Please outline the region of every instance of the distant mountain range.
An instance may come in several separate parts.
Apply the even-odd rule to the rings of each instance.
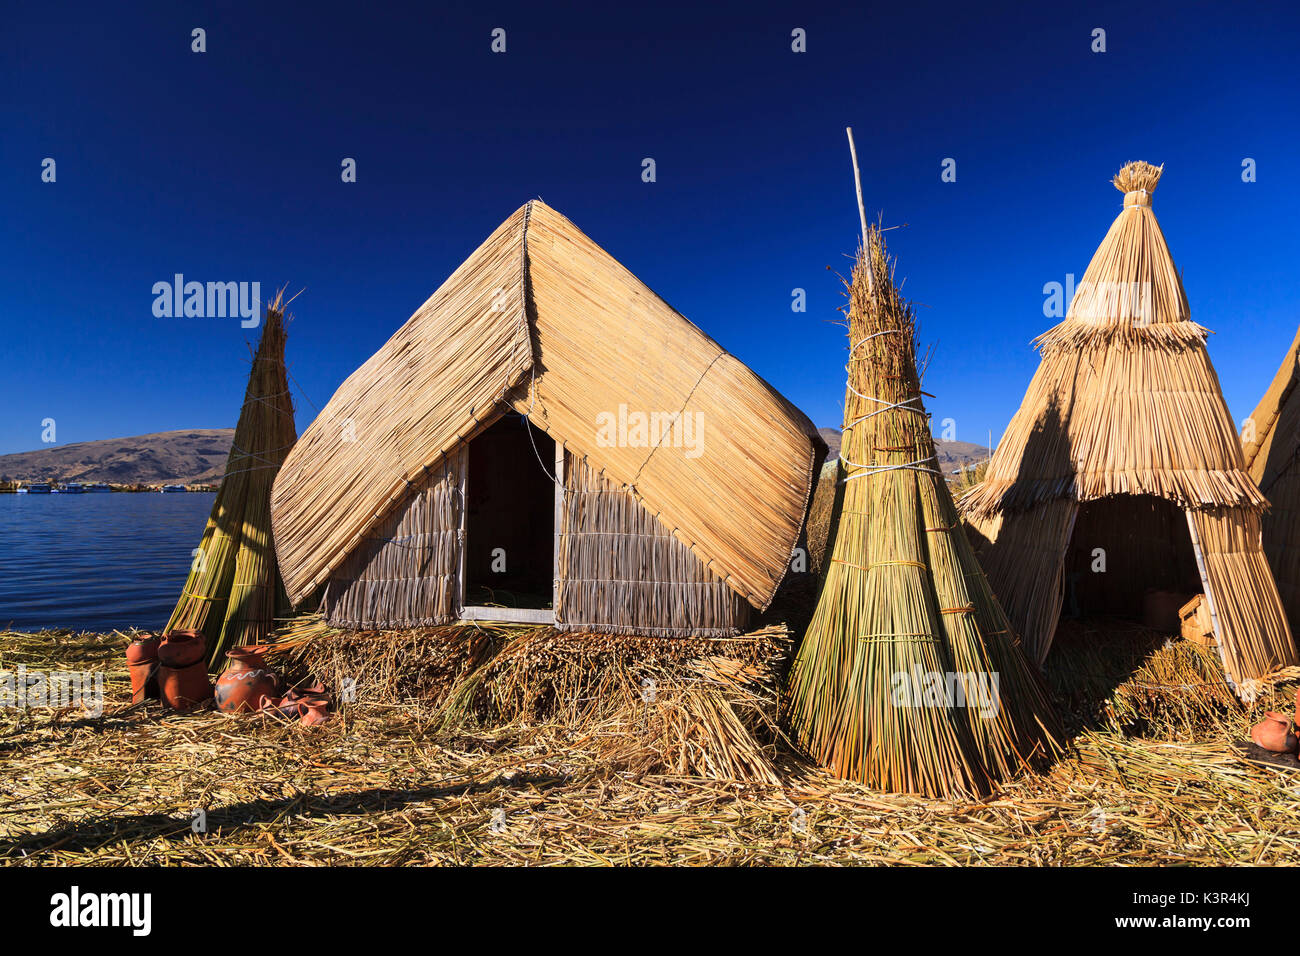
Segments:
[[[55,446],[44,449],[0,456],[0,480],[38,480],[100,482],[131,484],[183,483],[188,484],[219,482],[223,475],[234,432],[228,428],[184,430]],[[953,442],[936,439],[940,463],[944,473],[951,473],[961,466],[986,459],[989,449],[971,442]],[[822,426],[818,431],[830,448],[829,460],[839,453],[841,430]]]
[[[946,474],[951,474],[960,467],[985,460],[989,455],[989,448],[970,442],[948,441],[936,438],[935,443],[941,470]],[[827,460],[832,461],[839,452],[841,441],[841,430],[830,427],[820,427],[818,432],[830,448]]]
[[[223,475],[234,434],[234,428],[183,430],[54,446],[38,450],[0,456],[0,480],[37,480],[103,482],[118,484],[197,483],[219,482]]]

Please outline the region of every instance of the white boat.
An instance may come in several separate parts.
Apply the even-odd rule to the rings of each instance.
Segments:
[[[162,486],[161,491],[163,493],[183,493],[188,491],[187,487],[184,485],[171,484]]]
[[[52,492],[50,484],[46,482],[34,482],[19,490],[20,492],[32,494],[48,494]]]

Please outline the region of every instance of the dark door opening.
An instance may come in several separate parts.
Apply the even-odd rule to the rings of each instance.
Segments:
[[[469,443],[467,471],[464,605],[546,610],[553,607],[555,486],[541,464],[555,462],[555,441],[518,414],[508,413]]]
[[[1119,495],[1081,504],[1065,561],[1065,596],[1062,615],[1069,617],[1109,616],[1141,621],[1144,616],[1144,600],[1149,590],[1191,597],[1203,589],[1184,512],[1169,500],[1152,496]]]

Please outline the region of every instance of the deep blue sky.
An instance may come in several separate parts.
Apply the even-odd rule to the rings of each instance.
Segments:
[[[1005,427],[1037,363],[1028,341],[1056,321],[1043,316],[1043,285],[1082,271],[1122,202],[1108,178],[1130,158],[1167,164],[1154,206],[1186,282],[1194,318],[1217,332],[1209,348],[1237,421],[1251,411],[1300,322],[1300,189],[1300,19],[1294,4],[884,5],[817,13],[803,3],[674,9],[666,4],[563,6],[491,3],[398,5],[9,4],[0,41],[0,306],[0,453],[41,447],[41,419],[55,418],[59,444],[170,429],[233,426],[247,376],[247,334],[235,319],[155,319],[151,286],[172,276],[302,287],[288,344],[301,430],[346,376],[379,347],[489,232],[528,198],[541,196],[822,425],[841,423],[845,339],[833,321],[842,296],[830,266],[844,270],[859,231],[843,126],[855,127],[869,213],[907,227],[888,233],[908,294],[919,303],[922,340],[938,345],[926,382],[934,419],[956,418],[959,438],[982,442]],[[342,157],[358,159],[358,183],[340,182]],[[507,29],[507,54],[489,52],[492,28]],[[790,52],[792,28],[807,29],[808,53]],[[190,52],[192,27],[207,29],[207,53]],[[57,159],[57,183],[40,182],[42,158]],[[808,312],[790,311],[792,288],[808,290]],[[1242,158],[1258,161],[1258,183],[1241,182]],[[1092,28],[1107,30],[1107,53],[1090,52]],[[957,159],[957,182],[939,181],[943,158]],[[656,159],[658,182],[641,182],[642,158]]]

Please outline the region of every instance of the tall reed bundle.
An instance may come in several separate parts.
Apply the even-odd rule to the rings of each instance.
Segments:
[[[284,359],[286,333],[282,292],[267,308],[261,339],[252,359],[252,366],[224,477],[185,586],[166,627],[203,631],[207,642],[210,670],[223,663],[226,650],[235,645],[263,642],[274,627],[275,617],[287,611],[287,601],[280,583],[271,536],[270,494],[277,471],[295,440],[296,433]]]
[[[1268,503],[1246,471],[1241,447],[1205,345],[1208,331],[1191,320],[1187,297],[1151,204],[1163,168],[1140,162],[1126,164],[1113,179],[1124,204],[1086,270],[1063,322],[1035,340],[1043,358],[1021,405],[993,455],[984,481],[961,497],[960,506],[976,538],[992,584],[1037,663],[1045,662],[1062,608],[1064,567],[1071,542],[1086,525],[1088,503],[1117,496],[1136,509],[1147,507],[1129,496],[1153,496],[1171,502],[1184,513],[1201,585],[1209,600],[1228,678],[1239,687],[1296,663],[1296,652],[1275,585],[1258,543],[1259,517]]]
[[[962,532],[956,509],[938,463],[917,373],[914,310],[898,293],[879,228],[872,228],[859,254],[848,289],[849,361],[841,458],[845,469],[823,590],[791,673],[790,725],[802,746],[836,774],[887,790],[942,796],[988,792],[995,784],[1055,753],[1061,734],[1043,686],[1024,655]],[[977,689],[989,691],[981,702]]]

